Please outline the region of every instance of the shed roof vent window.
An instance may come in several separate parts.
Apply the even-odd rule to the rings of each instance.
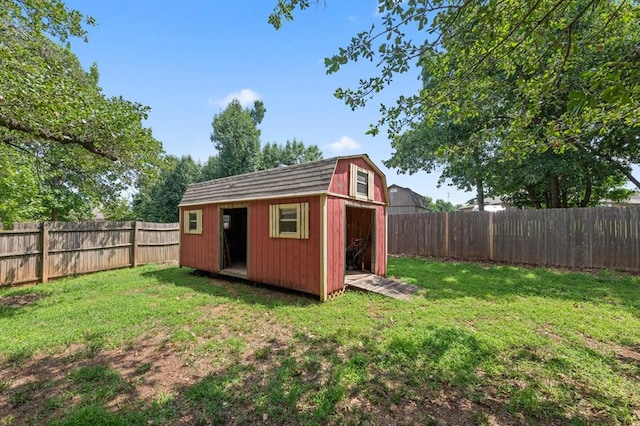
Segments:
[[[368,175],[366,172],[362,171],[358,171],[357,174],[357,191],[358,195],[365,196],[365,198],[368,194]]]
[[[350,164],[350,188],[349,195],[352,197],[364,200],[374,200],[374,175],[373,171],[360,167],[355,164]]]

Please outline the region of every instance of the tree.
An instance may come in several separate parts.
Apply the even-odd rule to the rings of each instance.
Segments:
[[[162,149],[161,144],[152,137],[151,131],[142,126],[142,120],[146,118],[149,108],[126,100],[120,97],[106,98],[97,84],[98,73],[95,65],[88,73],[83,70],[77,58],[68,47],[61,47],[42,34],[26,28],[18,27],[11,21],[2,20],[0,24],[0,32],[3,42],[0,47],[0,141],[11,146],[19,146],[26,149],[35,141],[48,145],[62,145],[89,153],[91,161],[110,162],[112,167],[124,175],[141,170],[156,158]]]
[[[382,105],[380,121],[372,126],[371,133],[376,134],[381,126],[387,126],[392,140],[403,133],[408,125],[422,122],[432,125],[443,121],[458,124],[486,115],[487,110],[495,112],[488,119],[488,126],[504,148],[513,157],[535,151],[553,150],[557,155],[571,149],[595,157],[628,178],[640,188],[640,181],[631,175],[631,165],[638,162],[640,135],[640,52],[637,48],[640,42],[640,6],[637,2],[576,0],[552,0],[504,2],[461,0],[452,2],[419,0],[406,2],[379,1],[382,24],[356,35],[348,46],[325,61],[328,73],[337,72],[347,63],[365,59],[376,62],[379,74],[369,78],[363,78],[356,89],[336,89],[336,96],[353,108],[364,106],[379,92],[391,83],[396,75],[415,67],[434,81],[419,92],[400,97],[394,106]],[[292,20],[295,9],[309,8],[309,0],[279,0],[269,21],[277,28],[286,20]]]
[[[492,148],[486,139],[486,135],[482,131],[486,122],[483,118],[466,119],[463,123],[456,123],[444,120],[432,124],[424,122],[416,124],[409,130],[393,139],[391,145],[395,150],[390,159],[383,163],[388,167],[398,169],[399,173],[414,173],[422,169],[428,173],[443,165],[443,170],[438,183],[439,186],[449,178],[457,188],[467,191],[476,190],[476,201],[480,210],[484,210],[484,199],[487,194],[487,180],[490,176],[494,166]]]
[[[103,215],[105,220],[118,221],[131,221],[136,219],[135,215],[132,208],[132,202],[128,199],[121,196],[108,205],[99,206],[98,209]]]
[[[72,156],[65,152],[65,147],[60,146],[32,144],[32,151],[26,152],[0,143],[0,205],[0,221],[7,223],[22,221],[81,220],[93,218],[92,210],[98,206],[107,209],[112,208],[111,204],[119,202],[119,193],[122,187],[115,176],[93,174],[89,175],[75,165]]]
[[[542,152],[532,151],[523,156],[514,157],[508,155],[496,163],[498,168],[492,176],[491,185],[493,193],[513,206],[539,208],[569,208],[594,206],[604,199],[619,201],[626,198],[631,191],[622,189],[627,180],[622,173],[609,167],[605,162],[595,157],[576,150],[569,150],[559,154],[550,149]]]
[[[291,141],[287,140],[283,146],[276,143],[268,143],[263,146],[260,156],[259,169],[268,169],[281,166],[299,164],[319,160],[323,158],[322,152],[317,145],[305,146],[302,141],[297,141],[295,138]]]
[[[444,200],[440,199],[436,199],[434,203],[432,197],[424,196],[427,206],[427,207],[430,212],[450,212],[458,210],[460,206],[456,205]]]
[[[218,152],[217,169],[216,177],[224,177],[254,171],[258,168],[258,157],[260,150],[260,130],[256,127],[262,120],[266,111],[262,101],[255,101],[253,109],[243,109],[238,100],[234,99],[222,113],[214,115],[212,122],[213,131],[210,137],[211,141]]]
[[[210,156],[206,162],[202,166],[200,175],[197,181],[201,182],[210,180],[218,178],[217,174],[218,172],[218,156]]]
[[[25,177],[28,173],[38,181],[37,196],[31,200],[37,206],[28,217],[21,215],[21,220],[28,219],[50,220],[88,217],[93,206],[100,204],[105,205],[116,199],[119,191],[156,167],[163,149],[161,143],[153,138],[150,130],[142,126],[142,120],[146,118],[149,108],[118,97],[106,98],[98,85],[98,71],[95,65],[87,72],[83,70],[77,58],[66,44],[69,37],[87,37],[83,24],[93,24],[92,18],[85,18],[78,12],[68,8],[60,1],[28,0],[15,1],[1,0],[0,5],[0,133],[0,144],[4,150],[11,149],[20,159],[16,171]]]
[[[139,219],[155,222],[179,222],[179,210],[178,206],[189,184],[195,182],[201,175],[201,167],[189,156],[184,156],[180,158],[169,156],[166,160],[165,168],[156,181],[140,189],[133,201],[133,208],[135,216]]]
[[[0,144],[0,222],[6,225],[39,217],[41,214],[41,205],[37,199],[38,191],[38,183],[37,174],[34,162],[27,159],[22,156],[16,151],[10,148]]]

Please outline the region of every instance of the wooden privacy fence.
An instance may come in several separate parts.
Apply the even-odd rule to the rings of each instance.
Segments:
[[[531,210],[507,210],[499,212],[463,212],[389,215],[389,252],[393,254],[421,255],[476,260],[482,260],[579,268],[608,268],[627,271],[640,272],[640,208],[634,207],[617,208],[605,207],[599,208]]]
[[[177,260],[179,255],[179,223],[118,222],[92,221],[90,222],[65,222],[19,223],[11,230],[0,230],[0,285],[6,285],[30,282],[45,282],[49,279],[66,276],[139,265],[147,263]]]

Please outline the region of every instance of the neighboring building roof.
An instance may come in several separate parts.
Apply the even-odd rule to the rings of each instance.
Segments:
[[[604,206],[610,206],[608,207],[614,206],[618,207],[625,206],[635,206],[640,205],[640,193],[634,193],[629,196],[625,201],[612,201],[608,199],[601,200],[600,204]]]
[[[640,194],[636,193],[629,196],[627,200],[624,202],[618,203],[621,205],[639,205],[640,203]]]
[[[484,202],[485,211],[496,211],[505,210],[509,205],[505,203],[499,198],[495,197],[485,197]],[[461,206],[459,210],[464,211],[476,211],[480,209],[478,205],[474,200],[469,202],[469,204]]]
[[[329,187],[338,161],[342,159],[357,158],[363,158],[375,171],[384,176],[380,171],[371,161],[366,154],[351,156],[337,157],[306,163],[269,169],[202,182],[189,185],[181,201],[180,206],[219,202],[226,202],[257,199],[280,198],[286,197],[328,193]]]
[[[425,197],[409,188],[403,187],[396,184],[389,185],[389,190],[395,187],[396,188],[404,190],[409,192],[414,203],[413,205],[426,209],[428,209],[428,205],[427,205]],[[394,204],[391,202],[390,206],[398,206],[400,205]]]

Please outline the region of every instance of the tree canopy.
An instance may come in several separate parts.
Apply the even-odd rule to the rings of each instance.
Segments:
[[[589,204],[596,194],[615,193],[626,178],[640,188],[640,181],[633,176],[631,166],[640,160],[640,8],[638,1],[546,0],[509,2],[464,0],[450,2],[418,0],[404,2],[380,0],[381,23],[354,36],[350,44],[325,61],[328,73],[337,72],[348,63],[364,59],[376,63],[377,74],[361,79],[357,88],[338,88],[334,94],[352,108],[362,107],[393,82],[397,74],[416,69],[423,80],[423,90],[400,97],[394,105],[380,105],[381,117],[369,131],[374,134],[386,126],[395,151],[388,164],[404,171],[429,170],[446,164],[444,176],[462,188],[475,187],[479,194],[506,191],[512,195],[530,193],[529,205],[557,207]],[[279,0],[269,20],[277,28],[286,20],[293,19],[296,9],[306,9],[312,2],[305,0]],[[518,188],[503,184],[527,172]]]
[[[256,101],[251,109],[242,107],[238,100],[233,100],[223,111],[213,117],[212,123],[213,131],[210,138],[219,153],[211,156],[202,164],[194,161],[190,156],[181,157],[167,156],[163,164],[161,173],[155,178],[138,181],[138,190],[133,199],[133,217],[148,221],[173,222],[178,220],[178,206],[189,184],[285,165],[289,165],[321,159],[322,155],[318,147],[314,145],[307,147],[299,140],[288,141],[282,146],[275,142],[267,144],[260,150],[260,131],[257,126],[263,119],[266,109],[262,101]]]
[[[67,217],[65,211],[85,211],[91,204],[106,203],[114,199],[122,188],[135,182],[140,176],[156,167],[163,151],[161,143],[153,138],[151,130],[142,125],[150,108],[120,97],[106,97],[98,85],[98,70],[96,65],[85,71],[67,43],[70,37],[86,38],[85,25],[91,25],[95,22],[56,0],[1,0],[0,5],[0,147],[5,154],[13,157],[20,156],[20,161],[12,162],[12,173],[26,174],[38,170],[37,196],[40,200],[39,214],[30,219],[55,219]],[[6,202],[14,196],[10,193],[2,194],[2,203]]]
[[[303,142],[299,141],[294,138],[292,141],[287,140],[284,145],[280,145],[274,142],[265,144],[262,149],[260,156],[259,165],[259,169],[268,169],[283,166],[304,163],[319,160],[323,158],[323,154],[317,145],[305,146]]]
[[[212,122],[213,131],[210,137],[211,141],[218,152],[217,171],[217,177],[224,177],[253,171],[257,170],[260,147],[260,131],[257,126],[262,120],[266,111],[262,101],[255,101],[253,109],[243,108],[238,100],[234,99],[229,103],[224,111],[214,116]]]
[[[199,180],[202,173],[202,167],[189,156],[178,157],[168,156],[162,171],[157,179],[140,189],[133,199],[133,211],[136,218],[154,222],[179,222],[179,210],[178,206],[188,185]]]

